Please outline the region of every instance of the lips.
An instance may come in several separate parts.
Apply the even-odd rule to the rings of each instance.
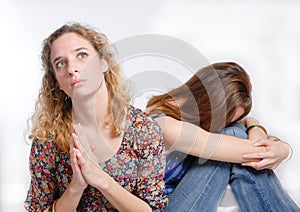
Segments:
[[[77,87],[86,80],[76,80],[72,82],[71,85],[73,87]]]

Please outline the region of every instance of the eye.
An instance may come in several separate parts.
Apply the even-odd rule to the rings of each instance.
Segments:
[[[88,54],[85,52],[81,52],[78,54],[78,58],[82,59],[87,58]]]
[[[64,67],[66,63],[64,62],[66,61],[60,61],[56,63],[55,66],[56,69],[60,69]]]

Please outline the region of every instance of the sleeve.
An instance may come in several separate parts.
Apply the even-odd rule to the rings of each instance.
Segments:
[[[161,131],[158,125],[154,120],[147,116],[142,123],[140,129],[136,130],[138,155],[139,161],[138,170],[137,189],[135,192],[135,194],[149,204],[153,211],[160,211],[166,207],[168,201],[167,197],[164,193],[165,185],[163,178],[164,178],[165,166],[166,165],[163,138]]]
[[[27,211],[43,211],[53,203],[54,199],[57,182],[55,175],[56,170],[55,165],[55,152],[54,143],[49,141],[45,142],[37,140],[33,140],[30,153],[29,160],[29,166],[31,178],[30,186],[27,195],[24,206]]]

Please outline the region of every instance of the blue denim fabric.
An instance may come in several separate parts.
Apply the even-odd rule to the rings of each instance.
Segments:
[[[188,155],[185,153],[177,151],[173,151],[175,152],[172,152],[166,156],[166,166],[164,179],[165,183],[165,187],[164,194],[168,196],[172,193],[180,181],[190,168],[192,165],[194,158],[193,156]]]
[[[202,164],[203,160],[196,159],[192,162],[191,167],[183,177],[169,198],[169,204],[164,211],[178,212],[195,211],[216,211],[218,206],[225,191],[226,187],[229,183],[242,212],[255,211],[255,212],[276,211],[280,212],[285,211],[293,212],[300,211],[299,207],[293,201],[283,189],[278,179],[272,170],[262,170],[258,171],[250,167],[244,167],[238,164],[229,163],[209,160]],[[223,134],[231,135],[243,138],[247,138],[246,129],[241,125],[237,124],[233,124],[222,131]]]

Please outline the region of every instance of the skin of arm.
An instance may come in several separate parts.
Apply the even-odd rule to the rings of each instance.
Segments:
[[[258,170],[265,169],[265,168],[274,169],[289,155],[290,147],[288,143],[282,142],[277,142],[267,139],[267,135],[266,134],[262,129],[258,128],[253,128],[249,131],[249,135],[248,135],[250,140],[256,141],[254,145],[257,146],[265,146],[267,150],[267,151],[263,153],[261,152],[252,153],[248,152],[248,153],[243,155],[243,158],[246,159],[250,160],[249,162],[243,163],[243,165],[250,166]],[[247,128],[252,125],[260,125],[259,121],[252,117],[247,117],[243,119],[239,122],[242,124]],[[255,160],[259,159],[259,158],[263,160],[255,161]]]
[[[209,159],[237,163],[246,163],[249,159],[243,158],[243,154],[248,153],[262,153],[266,152],[266,148],[262,146],[254,146],[255,141],[247,140],[225,135],[210,133],[192,124],[186,122],[182,122],[175,119],[171,117],[165,116],[156,119],[160,126],[162,130],[166,147],[167,152],[174,151],[179,151],[199,157]]]
[[[73,177],[71,183],[63,194],[57,201],[54,207],[55,207],[55,211],[75,211],[78,205],[85,188],[86,188],[88,184],[81,173],[80,167],[79,167],[76,155],[77,155],[77,150],[74,146],[74,140],[72,136],[70,143],[70,148],[71,164],[73,172]]]
[[[55,211],[76,211],[77,206],[79,202],[84,190],[79,190],[81,189],[76,188],[76,186],[71,183],[73,182],[72,180],[70,184],[64,193],[57,201],[54,207],[55,207]]]
[[[267,139],[267,136],[263,130],[259,128],[254,128],[249,131],[249,135],[248,135],[250,140],[257,141],[261,139]],[[260,125],[259,121],[256,119],[252,117],[247,117],[238,122],[247,128],[251,126],[252,125]]]

